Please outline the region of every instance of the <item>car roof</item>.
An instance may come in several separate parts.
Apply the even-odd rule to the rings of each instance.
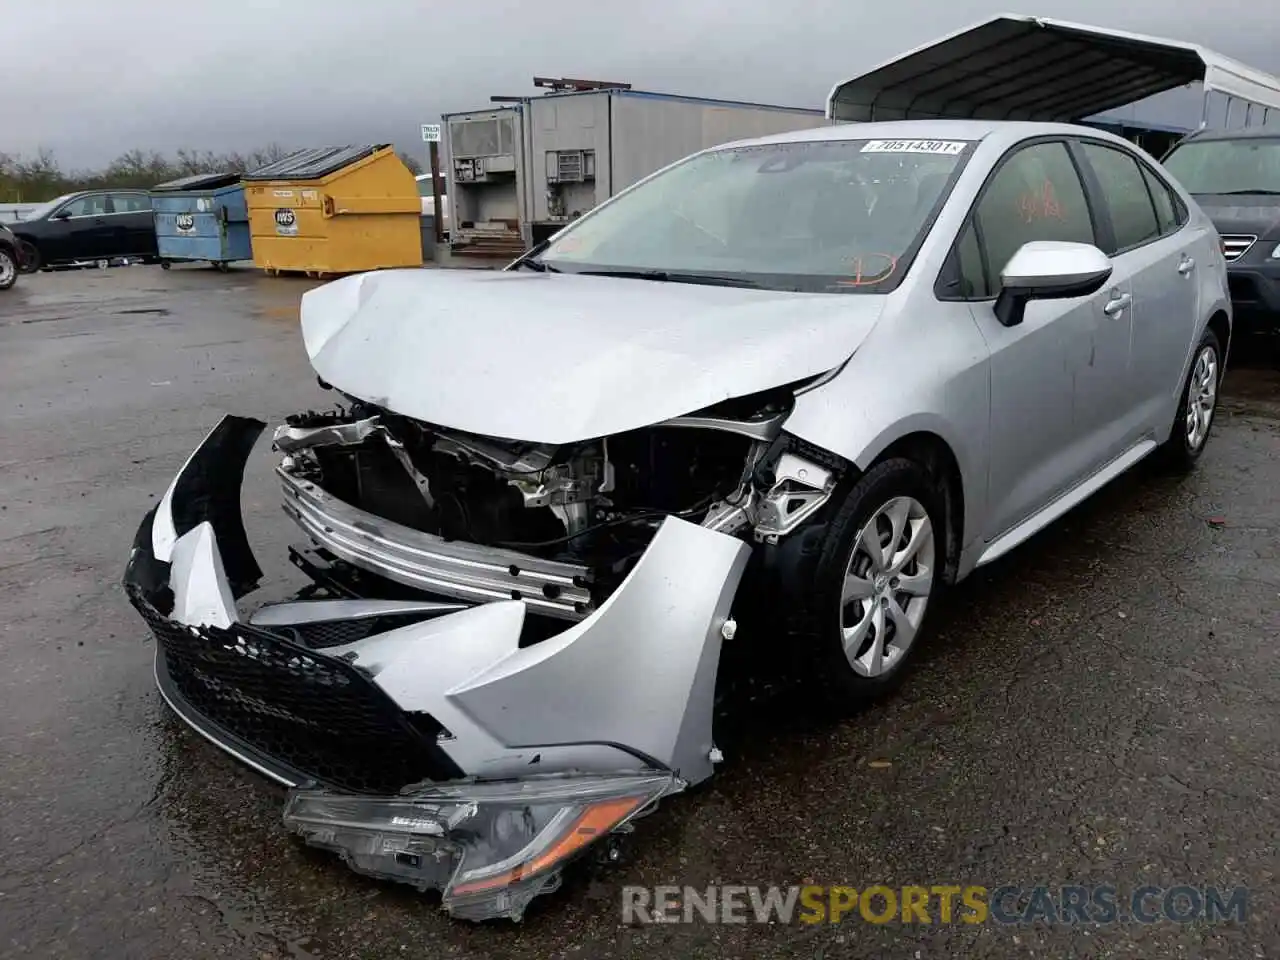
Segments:
[[[876,139],[930,139],[980,141],[994,136],[1010,143],[1036,136],[1087,136],[1133,146],[1125,140],[1093,127],[1074,124],[1032,121],[1009,121],[970,119],[919,119],[910,120],[858,123],[837,123],[741,141],[726,146],[759,145],[806,142]]]

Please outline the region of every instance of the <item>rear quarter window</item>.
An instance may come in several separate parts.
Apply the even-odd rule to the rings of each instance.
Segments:
[[[1167,183],[1148,167],[1144,164],[1141,169],[1152,198],[1156,213],[1157,223],[1162,235],[1167,235],[1175,232],[1187,222],[1187,211],[1181,200]]]

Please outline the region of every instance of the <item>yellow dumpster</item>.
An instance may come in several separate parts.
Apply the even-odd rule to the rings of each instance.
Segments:
[[[321,275],[345,274],[381,268],[419,266],[423,264],[420,222],[421,209],[416,180],[389,145],[314,148],[300,151],[243,176],[255,265],[272,275],[284,271]]]

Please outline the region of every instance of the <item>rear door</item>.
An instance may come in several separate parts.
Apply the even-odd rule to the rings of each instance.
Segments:
[[[1185,209],[1162,179],[1132,151],[1114,144],[1084,140],[1079,146],[1091,186],[1099,192],[1111,228],[1102,245],[1118,269],[1132,278],[1134,304],[1132,311],[1132,364],[1128,382],[1132,394],[1114,428],[1127,445],[1147,436],[1163,436],[1174,415],[1182,377],[1182,368],[1198,325],[1197,271],[1207,266],[1207,230],[1189,228]]]
[[[115,240],[117,255],[151,256],[156,254],[156,245],[153,214],[149,196],[141,191],[113,192],[112,200]]]
[[[1039,240],[1098,243],[1098,227],[1075,162],[1064,140],[1048,139],[1021,145],[1003,158],[981,193],[955,249],[962,277],[961,286],[990,349],[992,451],[989,472],[989,522],[983,538],[989,542],[1025,520],[1089,475],[1104,457],[1099,438],[1125,389],[1124,380],[1129,362],[1127,281],[1117,276],[1093,297],[1030,302],[1022,323],[1006,328],[996,319],[993,307],[1004,265],[1024,243]]]

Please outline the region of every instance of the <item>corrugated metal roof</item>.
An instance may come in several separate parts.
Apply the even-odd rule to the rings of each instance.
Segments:
[[[323,178],[359,161],[388,146],[388,144],[323,147],[302,150],[244,175],[244,180],[310,180]]]
[[[828,100],[827,115],[838,122],[946,117],[1074,122],[1189,83],[1202,82],[1206,89],[1280,109],[1280,80],[1198,45],[1038,17],[1004,15],[949,35],[833,88]]]
[[[178,191],[213,190],[236,184],[241,179],[238,173],[223,172],[215,173],[197,174],[159,184],[153,187],[153,191],[161,192]]]

